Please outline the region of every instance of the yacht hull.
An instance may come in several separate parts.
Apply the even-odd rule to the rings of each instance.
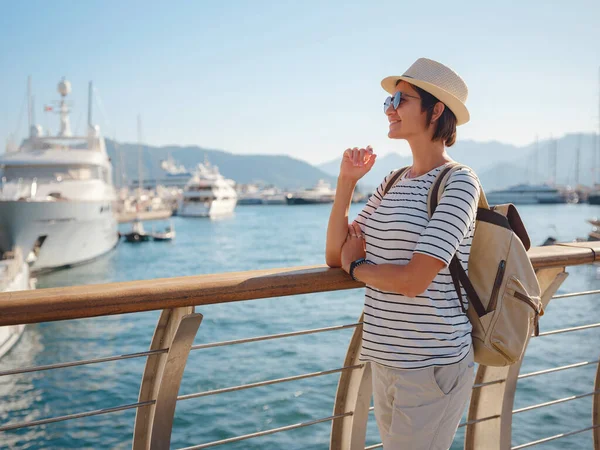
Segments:
[[[546,204],[552,204],[565,203],[565,199],[558,195],[535,194],[525,193],[503,193],[505,192],[497,193],[493,192],[486,195],[489,204],[494,205],[511,203],[517,205]]]
[[[237,199],[233,199],[215,200],[209,203],[199,202],[191,202],[187,199],[183,199],[180,203],[178,210],[178,215],[185,217],[220,217],[232,214],[237,203]]]
[[[286,200],[288,205],[300,205],[319,204],[323,204],[332,203],[334,199],[327,198],[323,199],[319,198],[313,198],[293,197],[288,197]]]
[[[21,324],[19,325],[15,325],[0,327],[0,359],[18,342],[24,331],[25,325]],[[22,263],[19,271],[12,279],[8,280],[8,283],[0,289],[0,292],[10,292],[31,289],[29,272],[29,268],[26,263]]]
[[[35,272],[50,270],[83,263],[98,257],[111,250],[118,242],[117,222],[109,201],[59,201],[55,202],[41,201],[0,201],[0,249],[21,248],[25,256],[37,246],[37,255],[30,268]]]
[[[600,205],[600,194],[594,193],[590,193],[588,197],[588,202],[589,204]]]

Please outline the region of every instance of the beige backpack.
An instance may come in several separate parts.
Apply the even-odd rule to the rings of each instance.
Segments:
[[[455,254],[449,267],[459,300],[463,306],[462,286],[466,292],[470,306],[466,311],[472,325],[472,334],[475,362],[490,366],[505,366],[517,362],[523,355],[528,339],[532,332],[539,333],[538,320],[543,313],[540,297],[540,287],[534,270],[526,252],[530,246],[530,241],[524,226],[513,204],[498,205],[490,208],[481,186],[475,230],[468,263],[468,276]],[[452,173],[467,166],[453,163],[445,168],[438,176],[428,194],[428,211],[431,218],[442,195],[444,187]],[[396,171],[386,186],[385,194],[408,167]]]

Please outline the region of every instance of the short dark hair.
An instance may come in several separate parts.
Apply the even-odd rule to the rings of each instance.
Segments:
[[[447,148],[455,144],[457,135],[456,127],[457,125],[457,120],[455,114],[445,105],[444,111],[437,121],[437,126],[432,139],[433,141],[442,140]],[[418,93],[421,99],[422,112],[427,112],[427,127],[431,124],[434,106],[441,101],[428,92],[416,86],[411,84],[412,88]]]

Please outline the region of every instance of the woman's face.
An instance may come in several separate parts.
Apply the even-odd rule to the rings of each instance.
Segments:
[[[410,84],[404,81],[400,81],[396,87],[396,92],[402,92],[401,102],[395,111],[393,105],[389,107],[386,113],[389,123],[388,137],[394,139],[409,139],[413,136],[422,134],[426,129],[426,112],[422,111],[420,97]]]

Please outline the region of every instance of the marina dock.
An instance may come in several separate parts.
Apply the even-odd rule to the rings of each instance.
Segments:
[[[172,215],[172,211],[168,210],[161,210],[157,211],[153,211],[131,212],[123,212],[118,214],[117,217],[118,223],[129,223],[135,220],[147,221],[156,220],[162,220],[170,218]]]
[[[371,375],[369,365],[358,360],[362,334],[362,317],[351,323],[212,342],[192,345],[205,316],[208,320],[214,310],[206,307],[212,305],[360,288],[361,284],[353,281],[341,270],[318,266],[309,266],[233,273],[228,273],[46,289],[0,294],[0,326],[86,318],[147,311],[161,311],[149,349],[143,352],[105,356],[89,355],[89,358],[0,371],[0,377],[46,377],[52,372],[76,366],[108,364],[130,359],[145,358],[146,362],[140,382],[138,400],[132,403],[120,403],[116,398],[112,407],[100,409],[86,408],[60,415],[35,410],[36,405],[24,405],[20,418],[0,425],[0,441],[3,433],[94,416],[115,414],[127,410],[137,410],[131,441],[119,443],[137,449],[170,449],[176,406],[200,398],[329,375],[338,377],[337,390],[332,392],[332,413],[325,417],[311,417],[301,421],[197,444],[186,449],[201,449],[262,438],[271,435],[330,422],[331,426],[329,449],[357,450],[382,448],[380,443],[366,444],[366,428],[371,409]],[[464,448],[471,450],[517,450],[591,431],[593,436],[593,448],[600,449],[600,369],[597,353],[585,360],[521,374],[521,362],[507,367],[479,366],[466,420],[459,426],[466,429]],[[346,353],[339,355],[339,365],[332,368],[225,387],[210,388],[181,395],[180,388],[188,358],[202,358],[202,351],[218,347],[222,359],[228,358],[228,352],[239,345],[311,334],[318,339],[341,330],[353,330]],[[600,262],[600,242],[584,242],[532,248],[529,252],[542,290],[542,301],[546,310],[553,309],[551,303],[569,301],[576,305],[577,297],[600,294],[600,290],[555,294],[567,277],[566,267]],[[578,428],[513,446],[512,427],[515,415],[580,399],[591,401],[593,413],[588,422],[578,424]],[[515,408],[516,381],[566,370],[575,371],[584,366],[596,366],[595,381],[589,386],[573,385],[574,395],[555,399],[550,383],[537,404]],[[592,318],[591,322],[541,332],[537,340],[600,327]],[[247,413],[241,405],[233,403],[226,413],[242,422]],[[257,362],[239,360],[236,364],[241,367]]]

